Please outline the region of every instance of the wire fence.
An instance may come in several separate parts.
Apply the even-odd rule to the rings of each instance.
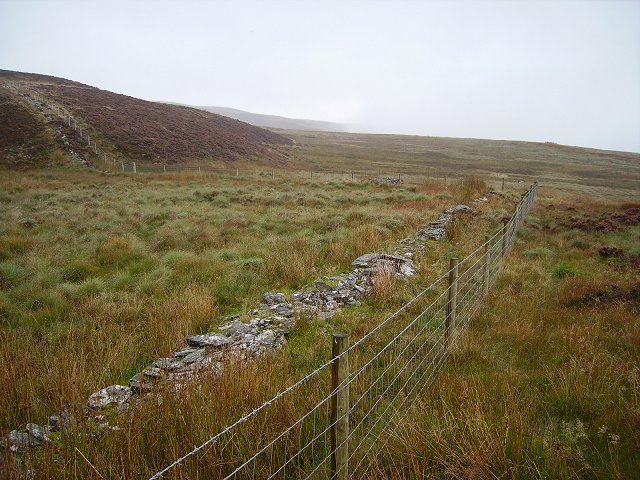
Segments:
[[[198,165],[179,163],[169,163],[162,159],[140,161],[120,155],[107,146],[103,137],[90,134],[96,130],[73,114],[70,109],[43,96],[35,90],[6,80],[1,86],[20,96],[44,113],[45,111],[56,116],[61,123],[74,132],[78,139],[85,145],[84,152],[75,152],[92,156],[85,159],[85,165],[94,167],[102,171],[116,173],[203,173],[228,176],[260,178],[289,178],[292,174],[312,180],[325,181],[361,181],[372,180],[387,184],[400,183],[413,179],[443,179],[444,183],[465,177],[464,172],[457,175],[440,175],[431,167],[415,165],[394,171],[394,166],[373,165],[368,169],[333,168],[325,165],[297,170],[290,168],[279,170],[257,167],[215,166],[205,163]],[[501,185],[501,190],[505,191],[505,176],[501,175],[491,179],[492,183]]]
[[[507,256],[514,244],[518,230],[528,214],[537,194],[537,183],[534,183],[518,204],[511,218],[481,245],[462,260],[452,259],[450,270],[349,347],[345,336],[334,335],[332,359],[274,397],[191,450],[154,475],[151,480],[166,478],[192,462],[191,469],[206,468],[224,479],[256,479],[367,478],[376,456],[420,395],[433,382],[448,354],[472,321],[498,277]]]

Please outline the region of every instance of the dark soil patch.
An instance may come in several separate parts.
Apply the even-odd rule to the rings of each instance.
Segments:
[[[628,304],[635,310],[640,311],[640,283],[638,283],[622,289],[619,285],[613,284],[608,287],[591,291],[572,299],[568,302],[570,306],[605,306],[610,304],[623,302]]]
[[[597,218],[578,218],[572,217],[566,226],[573,229],[578,229],[587,232],[617,232],[626,226],[631,226],[640,224],[640,208],[632,207],[620,212],[609,212]]]

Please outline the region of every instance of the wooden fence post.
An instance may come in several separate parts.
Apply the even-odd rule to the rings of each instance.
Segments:
[[[236,168],[236,177],[240,176],[239,175],[239,168]]]
[[[484,254],[483,271],[483,295],[487,297],[489,290],[489,283],[490,279],[489,274],[490,262],[490,258],[491,252],[489,243],[491,238],[487,235],[485,238]]]
[[[125,170],[124,161],[122,161],[121,164],[122,172],[126,171]]]
[[[502,257],[504,257],[506,253],[506,244],[507,230],[508,220],[503,220],[502,238],[501,249],[501,253]]]
[[[331,480],[348,480],[348,461],[349,411],[349,384],[346,380],[349,374],[348,354],[340,356],[348,347],[348,336],[344,334],[334,334],[332,345],[332,358],[338,357],[332,364],[332,375],[331,388],[333,393],[331,399],[330,435],[331,439]]]
[[[137,173],[136,163],[134,162],[133,161],[132,168],[134,174]]]
[[[163,173],[166,173],[166,166],[167,165],[163,164]]]
[[[505,186],[505,179],[503,176],[502,181],[501,191],[504,192]]]
[[[448,351],[451,333],[455,327],[457,295],[458,283],[457,279],[458,275],[458,258],[455,257],[450,259],[450,269],[448,279],[449,286],[448,293],[448,299],[445,322],[445,327],[444,350]]]

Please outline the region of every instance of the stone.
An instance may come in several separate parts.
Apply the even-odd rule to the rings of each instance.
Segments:
[[[282,293],[277,293],[267,292],[263,294],[263,298],[264,302],[268,305],[272,305],[286,302],[286,296]]]
[[[256,341],[264,345],[270,346],[273,347],[276,340],[276,336],[273,330],[265,330],[257,336],[255,338]]]
[[[173,352],[172,357],[179,358],[183,358],[195,352],[197,352],[201,350],[201,348],[193,347],[188,347],[174,353]]]
[[[369,253],[361,256],[352,262],[352,266],[362,268],[366,268],[371,266],[380,258],[381,254],[377,253]]]
[[[25,426],[25,431],[34,439],[35,439],[41,443],[47,443],[51,441],[49,437],[49,431],[48,427],[44,427],[34,423],[30,423]]]
[[[226,334],[226,335],[234,337],[250,331],[252,326],[244,323],[237,320],[234,320],[218,328]]]
[[[401,264],[400,265],[400,273],[405,276],[413,276],[417,275],[417,271],[413,268],[412,264],[408,263],[409,262],[405,262]]]
[[[0,439],[0,445],[3,448],[12,452],[19,452],[27,450],[32,447],[39,446],[41,442],[31,438],[28,432],[17,430],[13,430],[5,435]]]
[[[184,364],[191,364],[196,362],[200,362],[205,358],[206,352],[204,348],[200,349],[198,349],[195,351],[186,356],[183,360]]]
[[[87,401],[87,406],[92,409],[96,410],[104,408],[108,406],[113,405],[119,410],[128,408],[128,403],[130,399],[132,392],[130,387],[119,385],[112,385],[91,394]]]
[[[215,333],[207,333],[209,334],[197,335],[187,337],[186,341],[188,345],[195,347],[202,347],[219,348],[231,344],[232,340],[225,336]]]
[[[134,393],[139,394],[145,392],[152,391],[153,386],[150,382],[146,380],[144,375],[141,373],[137,373],[131,378],[129,382],[129,386]]]

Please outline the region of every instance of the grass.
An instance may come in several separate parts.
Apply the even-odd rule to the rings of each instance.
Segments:
[[[291,175],[286,178],[220,177],[189,175],[109,175],[61,170],[6,174],[0,181],[0,347],[4,369],[0,370],[0,409],[3,432],[30,421],[39,423],[66,404],[81,406],[89,392],[113,383],[124,383],[152,359],[177,349],[186,335],[213,329],[224,315],[250,309],[267,290],[290,291],[320,277],[349,269],[350,262],[361,253],[389,249],[452,205],[480,194],[486,183],[480,178],[444,182],[406,177],[404,185],[391,187],[332,175]],[[638,226],[626,226],[618,232],[585,232],[568,227],[571,216],[593,217],[635,206],[622,198],[630,191],[624,181],[602,196],[583,196],[573,179],[567,186],[571,195],[544,188],[530,221],[521,234],[493,295],[447,363],[437,383],[413,406],[405,420],[384,434],[371,467],[371,478],[631,478],[640,468],[636,453],[640,449],[638,305],[632,293],[638,277],[631,257],[637,253]],[[383,273],[376,280],[375,294],[360,306],[345,308],[332,322],[298,322],[286,348],[276,356],[228,370],[222,377],[207,379],[187,394],[163,393],[161,404],[149,401],[114,422],[120,429],[102,436],[83,423],[76,428],[89,436],[70,435],[65,441],[33,452],[29,459],[42,478],[144,478],[323,363],[331,350],[329,333],[340,329],[357,338],[369,332],[379,321],[445,271],[450,257],[468,253],[510,213],[520,194],[509,183],[504,198],[493,195],[474,217],[463,218],[451,230],[450,240],[432,244],[418,259],[419,279],[402,283]],[[244,457],[268,436],[305,412],[319,391],[328,391],[328,378],[323,378],[273,409],[271,416],[257,419],[259,427],[219,452],[216,447],[169,478],[215,478],[221,470],[215,459]],[[623,249],[625,261],[614,263],[597,255],[602,245]]]
[[[45,422],[49,414],[68,404],[80,404],[95,390],[113,383],[126,384],[131,373],[140,370],[152,358],[165,355],[182,345],[185,335],[213,330],[224,316],[258,305],[263,292],[273,290],[291,291],[325,275],[349,270],[351,261],[363,253],[387,249],[450,206],[449,191],[440,183],[420,183],[391,188],[356,182],[317,183],[294,178],[289,181],[170,175],[112,176],[65,171],[6,174],[0,182],[4,202],[0,204],[0,326],[3,362],[14,367],[0,371],[0,425],[3,432],[27,422]],[[390,282],[380,282],[380,303],[384,302]],[[34,220],[27,226],[20,220],[27,217]]]

